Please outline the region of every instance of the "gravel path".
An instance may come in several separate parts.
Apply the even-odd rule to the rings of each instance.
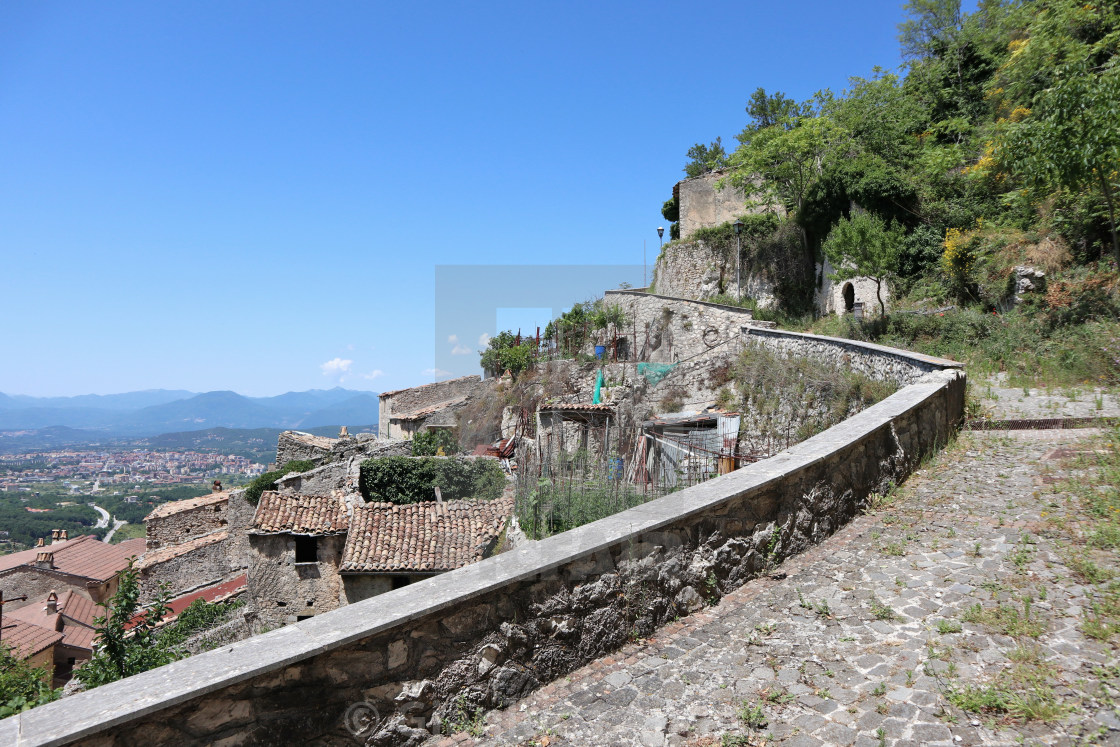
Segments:
[[[1082,518],[1078,502],[1059,492],[1059,478],[1076,473],[1070,455],[1089,447],[1094,431],[968,433],[882,505],[857,519],[824,543],[781,566],[782,578],[759,578],[724,598],[718,605],[666,627],[652,639],[631,644],[614,656],[596,661],[504,710],[485,714],[477,740],[464,733],[432,742],[490,745],[798,745],[963,745],[1120,743],[1120,722],[1112,699],[1120,690],[1120,669],[1113,646],[1085,637],[1080,628],[1094,588],[1078,581],[1067,565],[1069,542],[1062,528]],[[1011,711],[960,710],[961,694],[976,698],[1002,691]],[[1047,720],[1013,718],[1027,713]]]

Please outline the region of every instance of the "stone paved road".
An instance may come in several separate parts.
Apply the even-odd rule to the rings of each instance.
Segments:
[[[1120,743],[1120,722],[1111,700],[1120,690],[1116,651],[1085,636],[1078,629],[1093,589],[1078,582],[1066,564],[1068,543],[1053,529],[1065,513],[1075,520],[1076,504],[1057,491],[1056,479],[1072,472],[1069,455],[1089,442],[1090,430],[1001,433],[969,433],[876,510],[861,516],[817,548],[790,560],[781,569],[786,579],[759,578],[724,598],[718,605],[670,625],[652,639],[631,644],[614,656],[594,662],[504,710],[484,715],[484,733],[477,741],[466,734],[431,741],[488,745],[801,745],[963,745]],[[1056,708],[1057,722],[1023,722],[1006,716],[964,712],[950,703],[948,692],[994,684],[1013,694],[1018,710]],[[740,717],[744,708],[760,708],[757,728]]]

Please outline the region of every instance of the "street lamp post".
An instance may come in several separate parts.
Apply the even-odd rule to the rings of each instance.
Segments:
[[[737,302],[741,305],[741,272],[740,268],[741,258],[741,234],[743,226],[742,222],[737,219],[733,225],[736,234],[737,250],[736,264],[737,270]]]
[[[657,231],[659,238],[659,249],[663,245],[663,241],[664,227],[658,227]]]

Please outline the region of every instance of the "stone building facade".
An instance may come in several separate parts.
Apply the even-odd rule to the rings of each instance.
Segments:
[[[256,605],[260,623],[271,626],[285,625],[335,609],[346,602],[339,572],[349,521],[347,505],[337,496],[284,495],[271,490],[261,495],[249,534],[250,560],[248,571],[248,590]]]
[[[151,551],[166,545],[175,544],[226,529],[228,525],[228,514],[229,494],[225,492],[218,492],[196,498],[166,503],[156,507],[144,520],[146,531],[146,548]]]
[[[441,418],[447,411],[463,406],[473,397],[489,390],[490,383],[482,380],[480,376],[475,375],[456,378],[411,388],[386,392],[379,395],[379,436],[390,439],[409,439],[430,421],[434,425],[449,425],[445,418]]]
[[[719,181],[729,176],[729,172],[717,171],[700,176],[680,181],[674,187],[674,195],[678,203],[681,239],[686,239],[697,230],[718,225],[722,223],[732,221],[749,212],[746,203],[746,195],[741,190],[726,184],[722,190],[717,188]]]

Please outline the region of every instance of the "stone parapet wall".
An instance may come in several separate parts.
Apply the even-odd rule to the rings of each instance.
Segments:
[[[672,363],[686,360],[721,349],[731,348],[739,343],[739,331],[743,325],[752,323],[754,317],[749,309],[630,290],[611,290],[604,293],[604,305],[619,305],[627,315],[627,323],[618,333],[630,335],[637,333],[636,360],[664,363]]]
[[[380,714],[376,735],[362,734],[361,741],[383,745],[420,742],[459,707],[499,707],[619,647],[634,635],[645,636],[676,616],[689,613],[831,534],[866,506],[870,497],[901,481],[924,456],[948,440],[963,414],[965,376],[952,367],[932,371],[882,402],[772,458],[593,523],[377,597],[0,721],[0,743],[35,745],[78,743],[103,746],[145,743],[338,744],[354,739],[343,721],[352,704],[366,702]]]
[[[963,371],[963,363],[865,342],[778,330],[744,326],[740,329],[745,344],[760,344],[784,352],[787,356],[808,358],[828,363],[841,368],[849,368],[879,381],[891,381],[901,386],[913,384],[931,372],[956,369]]]

